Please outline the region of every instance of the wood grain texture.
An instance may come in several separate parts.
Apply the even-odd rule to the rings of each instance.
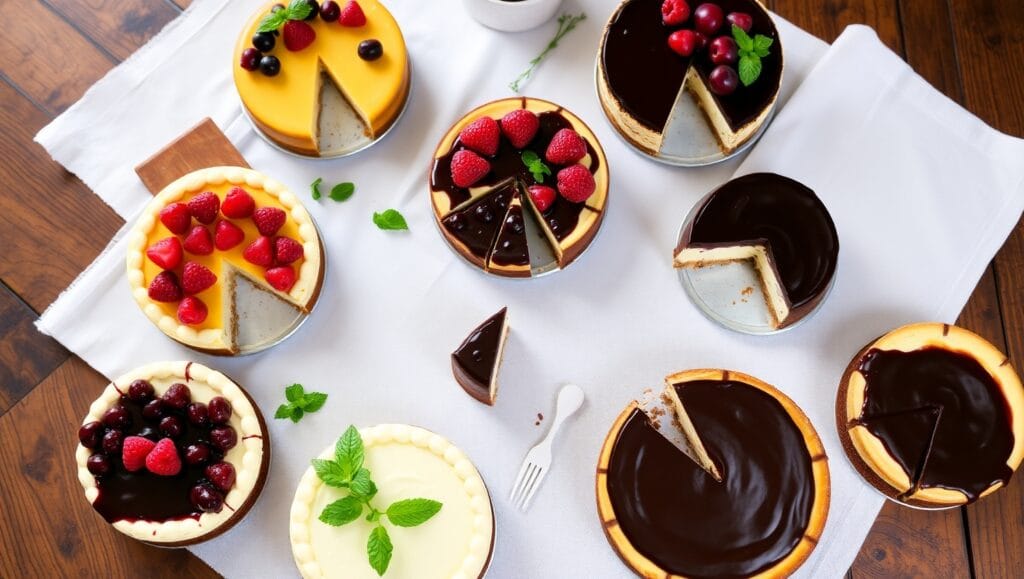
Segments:
[[[196,170],[217,166],[227,166],[250,167],[245,159],[211,119],[207,118],[202,121],[135,168],[136,172],[147,188],[155,195],[168,185],[183,175]]]
[[[149,0],[43,0],[47,5],[90,38],[94,39],[103,49],[118,60],[123,60],[158,32],[169,22],[180,13],[179,9],[168,2]]]
[[[773,0],[772,5],[774,10],[788,20],[827,41],[831,42],[850,24],[866,24],[875,28],[884,43],[898,53],[903,54],[898,2],[894,0]]]
[[[28,393],[71,355],[54,340],[36,331],[33,324],[38,316],[6,286],[0,285],[0,415],[4,414],[19,400]]]
[[[970,573],[966,548],[963,538],[963,528],[959,509],[934,512],[915,510],[888,501],[875,523],[851,570],[853,579],[903,577],[956,578],[969,577]]]

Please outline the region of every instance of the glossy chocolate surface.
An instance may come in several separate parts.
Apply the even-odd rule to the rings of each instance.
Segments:
[[[810,519],[815,496],[812,462],[801,432],[780,403],[761,390],[739,382],[705,380],[675,386],[701,440],[724,480],[719,482],[654,429],[646,415],[636,409],[623,426],[612,450],[607,477],[609,494],[618,524],[636,550],[670,573],[691,577],[747,576],[769,569],[788,555],[803,538]]]
[[[530,266],[530,259],[523,213],[521,204],[512,203],[505,217],[504,223],[496,239],[493,250],[490,256],[490,262],[500,266]]]
[[[490,383],[495,365],[499,363],[498,354],[501,348],[502,334],[507,309],[503,308],[473,330],[452,355],[453,368],[457,370],[456,378],[464,388],[472,388],[489,397]]]
[[[994,483],[1008,481],[1013,472],[1007,464],[1014,444],[1009,405],[999,386],[988,372],[971,355],[936,347],[926,347],[910,352],[871,349],[864,355],[858,369],[866,379],[864,407],[861,416],[853,423],[863,425],[882,441],[888,451],[911,477],[910,495],[919,488],[937,487],[962,491],[972,502]]]
[[[514,183],[511,182],[502,187],[482,196],[468,205],[450,214],[440,222],[448,233],[461,242],[469,252],[481,261],[485,260],[495,240],[516,190]]]

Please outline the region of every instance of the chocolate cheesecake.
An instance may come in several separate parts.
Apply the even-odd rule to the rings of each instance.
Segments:
[[[740,261],[751,261],[757,270],[773,328],[783,328],[803,319],[817,308],[826,296],[836,270],[839,248],[838,235],[828,210],[812,190],[792,179],[771,173],[755,173],[736,178],[713,191],[698,202],[682,232],[674,254],[674,267],[679,268],[698,268]]]
[[[507,315],[507,308],[502,308],[471,332],[451,356],[453,375],[460,386],[473,398],[487,405],[493,405],[497,397],[498,387],[497,375],[501,364],[504,345],[509,329]]]
[[[530,256],[521,199],[517,196],[513,198],[505,218],[494,242],[493,249],[488,257],[487,270],[493,272],[499,272],[510,277],[530,277]]]
[[[508,212],[511,201],[516,192],[515,182],[506,181],[499,187],[491,190],[465,203],[441,220],[443,234],[452,246],[461,254],[477,266],[484,267],[495,245],[495,240]]]
[[[892,499],[916,506],[945,507],[973,502],[1006,485],[1024,456],[1024,388],[1005,355],[984,339],[959,327],[936,323],[923,323],[901,327],[866,346],[850,363],[842,379],[837,404],[837,423],[845,451],[865,479]]]

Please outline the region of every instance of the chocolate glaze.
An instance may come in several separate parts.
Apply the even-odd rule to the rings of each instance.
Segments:
[[[720,483],[659,433],[640,410],[634,410],[620,430],[610,457],[607,485],[617,522],[635,549],[669,573],[692,577],[748,576],[766,570],[785,558],[801,541],[808,526],[815,497],[812,461],[799,428],[776,399],[756,388],[740,382],[704,380],[675,386],[702,442],[724,480]]]
[[[478,263],[483,264],[495,240],[516,190],[514,183],[510,182],[500,188],[482,196],[468,205],[448,215],[440,222],[448,234],[462,243],[468,252],[477,258]]]
[[[502,332],[505,322],[507,308],[503,308],[473,330],[452,355],[453,372],[457,381],[471,396],[487,404],[493,403],[490,397],[490,384],[495,366],[500,363],[499,354],[503,337]]]
[[[683,84],[688,67],[693,64],[704,79],[714,67],[704,50],[689,58],[680,56],[668,47],[668,37],[674,30],[693,27],[692,16],[683,26],[671,27],[663,25],[661,11],[662,0],[628,0],[620,7],[608,25],[601,55],[608,86],[620,105],[644,126],[657,132],[663,130],[670,116]],[[777,31],[768,13],[753,0],[715,0],[725,14],[736,11],[749,14],[754,20],[750,35],[760,34],[776,39],[767,58],[762,59],[762,75],[749,87],[740,86],[733,94],[725,97],[714,97],[731,127],[736,130],[754,119],[772,103],[780,84],[783,66]],[[727,22],[718,35],[732,35]]]
[[[889,453],[911,477],[911,494],[919,488],[937,487],[962,491],[972,502],[994,483],[1009,481],[1012,471],[1007,462],[1014,445],[1009,406],[998,384],[976,359],[967,354],[936,347],[926,347],[910,352],[871,349],[862,357],[858,369],[866,379],[864,406],[860,417],[853,423],[863,425],[882,441]]]
[[[737,178],[718,188],[699,202],[699,207],[685,228],[676,251],[689,247],[714,247],[747,243],[766,244],[770,251],[770,259],[779,275],[792,310],[791,317],[797,319],[812,310],[823,298],[835,272],[838,259],[839,244],[836,229],[827,209],[813,191],[796,181],[772,173],[756,173]]]
[[[493,250],[490,256],[490,262],[500,266],[530,266],[530,260],[523,212],[521,204],[512,203],[505,217],[504,223],[496,239]]]

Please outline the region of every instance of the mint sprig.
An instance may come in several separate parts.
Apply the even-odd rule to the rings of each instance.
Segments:
[[[558,20],[558,30],[553,38],[542,52],[530,62],[528,68],[509,84],[509,88],[515,93],[519,93],[522,84],[530,78],[543,59],[553,50],[557,47],[559,42],[563,37],[574,29],[579,22],[583,21],[586,17],[585,12],[574,16],[567,13],[560,16]]]
[[[360,518],[368,510],[365,520],[375,524],[367,539],[367,555],[370,566],[381,576],[387,571],[394,549],[389,533],[383,523],[385,519],[391,524],[400,527],[414,527],[425,523],[440,511],[442,503],[430,499],[416,498],[396,501],[382,511],[375,508],[370,502],[377,492],[377,488],[368,469],[364,468],[365,451],[359,431],[353,426],[349,427],[336,443],[334,460],[314,459],[312,463],[317,476],[328,486],[347,489],[350,494],[325,506],[318,518],[323,523],[333,526],[343,526]]]
[[[741,27],[732,24],[732,33],[738,47],[739,60],[738,73],[743,86],[750,86],[758,79],[762,71],[762,64],[761,59],[768,56],[774,39],[760,34],[755,35],[752,39]]]
[[[267,14],[262,18],[256,32],[272,32],[278,30],[289,20],[303,20],[308,17],[313,7],[304,0],[291,0],[287,7]]]
[[[521,155],[522,161],[537,182],[543,184],[545,176],[553,174],[551,170],[536,153],[530,150],[525,150]]]
[[[311,184],[311,194],[313,200],[321,200],[321,193],[319,187],[322,182],[322,178],[317,177]]]
[[[339,202],[347,201],[355,192],[355,185],[350,182],[343,182],[333,186],[328,196],[333,200]]]
[[[373,222],[380,230],[405,230],[409,229],[408,225],[403,215],[395,209],[388,209],[381,213],[375,212],[373,216]]]
[[[275,419],[289,419],[296,423],[300,421],[307,412],[315,412],[322,408],[327,399],[327,394],[319,392],[312,392],[306,393],[302,384],[293,384],[285,388],[285,395],[288,402],[279,406],[275,413]]]

